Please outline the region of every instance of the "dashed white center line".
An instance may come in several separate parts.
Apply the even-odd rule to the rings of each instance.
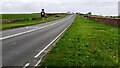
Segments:
[[[0,40],[2,40],[6,39],[20,35],[32,32],[38,30],[49,27],[50,26],[54,25],[59,23],[60,22],[55,22],[55,23],[45,26],[43,26],[43,27],[30,30],[23,32],[11,35],[3,37],[0,38]],[[63,21],[59,21],[62,22],[66,20],[61,20]],[[69,19],[71,16],[68,18]]]
[[[26,63],[24,67],[22,68],[25,68],[29,66],[30,64],[31,63]]]

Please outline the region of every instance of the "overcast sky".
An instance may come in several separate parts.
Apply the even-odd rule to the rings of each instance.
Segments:
[[[2,6],[0,12],[1,13],[27,13],[40,12],[42,8],[45,9],[46,12],[66,12],[70,11],[71,12],[77,12],[86,13],[91,11],[93,14],[102,15],[118,15],[118,1],[120,0],[1,0],[2,2],[0,3]]]

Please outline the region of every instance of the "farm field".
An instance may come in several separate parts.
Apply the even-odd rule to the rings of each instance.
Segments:
[[[52,49],[52,50],[48,52],[48,53],[39,65],[47,67],[52,66],[118,66],[118,40],[119,34],[118,36],[118,31],[120,28],[114,27],[97,22],[90,20],[78,15],[76,19],[70,27],[64,34],[61,38]]]
[[[2,14],[2,19],[24,19],[29,18],[40,17],[40,14],[36,13],[32,13],[34,14]]]
[[[54,15],[50,15],[52,16],[48,15],[48,17],[47,17],[43,20],[40,19],[36,20],[28,20],[21,22],[17,22],[11,23],[13,22],[9,23],[0,23],[0,30],[4,30],[9,29],[21,27],[34,25],[38,24],[52,21],[62,18],[66,16],[66,14],[58,14]],[[39,17],[41,15],[37,14],[30,14],[32,15],[24,14],[26,15],[22,14],[18,14],[14,15],[16,14],[11,15],[11,18],[10,15],[6,14],[7,15],[3,15],[3,19],[19,19],[24,18],[24,19],[29,18]],[[60,17],[56,17],[56,15],[58,16]],[[9,15],[9,18],[8,17]]]

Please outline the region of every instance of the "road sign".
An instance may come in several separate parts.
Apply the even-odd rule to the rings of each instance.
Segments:
[[[43,8],[41,12],[41,17],[45,17],[45,12]]]

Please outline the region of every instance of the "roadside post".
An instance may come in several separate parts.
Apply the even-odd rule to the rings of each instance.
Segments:
[[[42,8],[41,15],[42,20],[44,23],[45,13],[44,8],[43,10]]]

